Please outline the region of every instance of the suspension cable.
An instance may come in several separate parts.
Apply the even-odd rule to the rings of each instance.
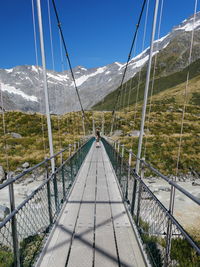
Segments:
[[[112,134],[114,121],[114,116],[116,109],[118,100],[121,93],[122,86],[124,82],[125,77],[127,70],[128,65],[131,58],[132,52],[135,42],[137,34],[141,21],[143,13],[145,6],[147,0],[144,0],[143,3],[139,17],[138,22],[136,25],[136,29],[134,35],[131,46],[128,56],[125,68],[123,74],[120,86],[119,87],[115,103],[114,108],[112,112],[112,117],[111,132]]]
[[[64,47],[65,53],[69,66],[71,74],[75,88],[77,95],[78,99],[81,109],[83,118],[82,118],[84,121],[84,110],[82,105],[80,96],[78,90],[74,75],[72,68],[71,62],[68,52],[66,44],[63,33],[60,20],[59,19],[58,13],[57,10],[55,3],[55,2],[56,1],[52,0],[53,6],[57,21],[59,30],[61,35],[62,42]]]
[[[32,17],[33,25],[34,43],[35,57],[36,63],[36,67],[38,75],[38,85],[40,88],[40,83],[39,81],[41,80],[39,68],[38,51],[37,41],[36,30],[35,13],[34,4],[33,0],[32,1]],[[47,157],[46,148],[45,137],[44,122],[44,118],[41,112],[41,126],[42,132],[43,148],[44,158]],[[42,112],[42,105],[41,101],[42,97],[42,91],[40,91],[40,102],[39,100],[40,105],[40,109]]]
[[[188,68],[186,81],[185,90],[184,102],[182,116],[181,123],[181,127],[179,143],[177,158],[176,171],[176,177],[178,174],[179,166],[181,150],[182,143],[182,139],[184,124],[185,113],[187,101],[188,88],[190,72],[190,66],[192,58],[192,54],[194,39],[194,27],[196,19],[197,8],[197,4],[198,0],[195,0],[194,14],[193,17],[193,28],[191,37],[191,41],[189,55],[188,64]]]
[[[52,28],[51,15],[50,8],[50,4],[49,0],[47,0],[48,12],[49,31],[50,37],[50,41],[51,53],[52,63],[53,71],[55,71],[55,63],[54,56],[53,41]],[[62,143],[61,136],[60,123],[59,116],[57,113],[57,124],[58,128],[59,142],[60,150],[62,150]],[[56,90],[56,84],[54,88],[55,96],[55,105],[57,108],[58,102]]]
[[[146,130],[149,130],[150,118],[152,106],[152,100],[154,88],[155,76],[157,61],[158,54],[155,55],[154,64],[153,73],[151,89],[150,100],[149,104],[148,117],[146,126]],[[163,5],[164,1],[162,0],[161,2],[160,13],[158,29],[157,39],[159,40],[160,36],[161,25],[163,12]],[[144,158],[146,155],[147,138],[147,135],[145,135],[145,139],[144,152]],[[157,41],[156,51],[158,48],[159,43]]]
[[[61,69],[63,73],[64,71],[64,63],[63,50],[62,43],[61,34],[59,30],[58,29],[59,33],[59,39],[60,53],[61,65]],[[68,122],[70,121],[69,120],[70,120],[73,121],[71,112],[67,112],[69,113],[69,119],[68,119],[68,115],[67,118],[67,123],[68,121],[67,126],[68,124],[70,134],[72,132],[73,138],[73,140],[75,140],[74,133],[74,127],[72,131],[72,129],[72,127],[70,127],[69,128],[69,125],[71,126],[73,124]],[[66,94],[64,94],[64,104],[66,101]],[[70,101],[70,109],[72,112],[72,105]]]
[[[129,88],[128,99],[127,104],[129,112],[130,110],[129,109],[130,99],[132,84],[133,80],[133,76],[132,79],[129,80],[130,85]],[[138,34],[137,33],[135,44],[133,55],[134,58],[136,55],[136,51],[138,38]],[[147,0],[147,8],[148,6],[148,1],[150,0]]]
[[[144,49],[146,37],[147,25],[148,16],[149,12],[149,0],[147,0],[147,6],[146,11],[145,22],[143,35],[142,48],[142,52]],[[135,123],[137,111],[137,107],[139,92],[140,84],[141,80],[141,76],[142,68],[140,68],[138,79],[138,81],[136,95],[135,107],[134,114],[134,123]]]
[[[0,84],[0,95],[1,93],[0,98],[1,102],[2,116],[3,129],[4,143],[4,149],[6,157],[6,165],[7,169],[6,170],[8,175],[9,169],[10,171],[8,156],[8,147],[6,137],[6,125],[5,114],[4,107],[3,94],[1,86],[1,82]]]

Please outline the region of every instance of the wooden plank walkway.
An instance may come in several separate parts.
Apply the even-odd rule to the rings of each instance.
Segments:
[[[53,232],[50,236],[47,244],[37,263],[37,267],[90,267],[110,267],[115,266],[134,267],[136,266],[141,267],[146,266],[140,250],[123,203],[112,167],[102,143],[100,148],[96,148],[94,143],[87,156],[79,173],[74,187],[67,203],[57,223]]]

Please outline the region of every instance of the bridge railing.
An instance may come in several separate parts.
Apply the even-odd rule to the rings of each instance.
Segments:
[[[144,181],[145,168],[153,172],[171,186],[171,191],[175,189],[192,201],[198,210],[200,206],[200,200],[196,198],[175,182],[162,174],[145,161],[140,158],[141,166],[140,175],[135,172],[133,161],[136,162],[137,157],[130,151],[121,146],[111,139],[103,140],[103,142],[117,176],[124,200],[127,202],[130,213],[135,223],[147,253],[150,263],[154,266],[200,266],[200,243],[195,236],[191,236],[172,215],[170,208],[167,208],[156,196],[150,189],[148,185]],[[173,201],[171,198],[169,202]],[[127,153],[126,158],[125,153]]]
[[[7,190],[10,200],[10,205],[11,211],[4,220],[0,222],[0,266],[10,267],[11,266],[32,266],[36,258],[44,244],[45,239],[48,235],[61,210],[63,205],[69,194],[78,171],[83,161],[91,146],[93,140],[92,138],[86,142],[80,141],[73,146],[69,146],[53,156],[58,164],[54,173],[50,173],[50,162],[51,158],[47,159],[13,178],[9,179],[4,183],[0,185],[0,195],[3,190]],[[45,169],[45,180],[27,196],[27,198],[15,207],[16,203],[15,194],[15,187],[19,181],[24,179],[34,171],[43,167],[43,173]],[[67,150],[71,155],[65,160],[63,156]]]

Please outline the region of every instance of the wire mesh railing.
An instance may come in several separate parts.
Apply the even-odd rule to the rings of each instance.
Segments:
[[[70,157],[65,160],[62,155],[66,152],[66,149],[56,154],[55,157],[61,156],[60,160],[55,161],[60,163],[57,167],[54,173],[50,173],[50,158],[24,172],[16,177],[9,179],[4,183],[0,185],[0,194],[3,189],[9,188],[10,206],[11,213],[7,215],[3,221],[0,221],[0,266],[3,267],[19,266],[24,267],[33,266],[33,265],[43,246],[46,239],[68,196],[76,176],[93,142],[93,137],[84,143],[78,143],[78,149],[72,153],[71,145],[67,148],[70,152]],[[43,167],[44,172],[46,177],[39,187],[32,191],[25,200],[15,207],[15,183],[34,170]]]
[[[195,267],[200,266],[200,240],[194,236],[190,235],[173,216],[171,210],[162,203],[150,189],[148,185],[144,181],[144,177],[145,167],[153,171],[163,179],[171,186],[171,190],[175,189],[185,195],[189,199],[193,201],[198,209],[200,205],[200,200],[195,197],[177,184],[169,179],[143,160],[140,160],[141,164],[141,171],[139,176],[135,171],[134,167],[137,159],[132,152],[124,149],[124,146],[121,146],[114,141],[107,139],[103,139],[103,142],[108,155],[115,171],[121,190],[124,199],[127,203],[132,217],[135,223],[141,238],[148,257],[149,261],[152,266],[188,266]],[[128,152],[129,156],[124,154]]]

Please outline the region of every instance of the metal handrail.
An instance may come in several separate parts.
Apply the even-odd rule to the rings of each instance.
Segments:
[[[173,223],[175,224],[183,235],[188,241],[198,252],[200,255],[200,249],[199,247],[193,240],[190,236],[183,228],[173,216],[167,209],[158,199],[152,192],[148,187],[142,180],[139,176],[135,176],[135,178],[141,182],[145,188],[145,190],[147,190],[155,200],[157,202],[159,202],[159,204]]]
[[[172,180],[167,177],[168,176],[163,175],[160,171],[155,168],[149,163],[147,162],[143,159],[139,158],[131,151],[126,148],[124,148],[125,151],[129,153],[137,159],[142,163],[156,174],[160,176],[159,177],[163,179],[169,184],[176,188],[179,191],[185,195],[197,204],[200,205],[200,200],[187,191],[182,187]],[[112,140],[114,142],[116,141],[109,137],[105,137],[108,139]],[[121,147],[124,145],[120,144],[120,148]]]

